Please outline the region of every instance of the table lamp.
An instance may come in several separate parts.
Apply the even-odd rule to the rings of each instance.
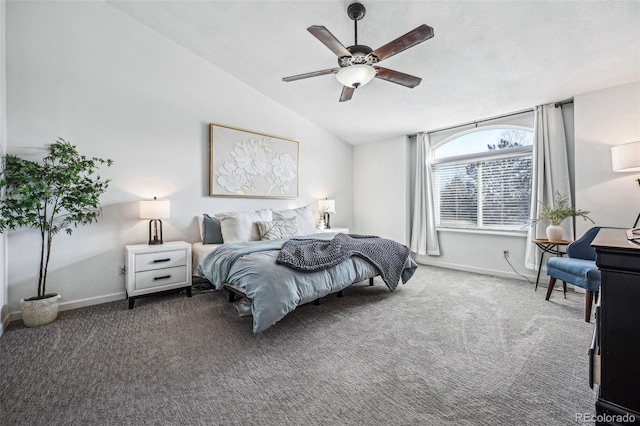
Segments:
[[[612,169],[616,172],[640,172],[640,141],[637,141],[629,143],[615,146],[611,148],[612,160]],[[637,227],[640,220],[640,213],[639,213],[634,223],[633,228]],[[640,179],[637,179],[638,184],[640,185]]]
[[[170,217],[170,200],[158,200],[155,196],[153,200],[141,200],[139,203],[139,219],[150,219],[149,224],[149,245],[156,245],[163,244],[162,235],[162,222],[160,219]]]
[[[318,207],[322,215],[325,226],[326,229],[330,229],[330,217],[329,213],[335,213],[335,200],[324,199],[318,201]]]

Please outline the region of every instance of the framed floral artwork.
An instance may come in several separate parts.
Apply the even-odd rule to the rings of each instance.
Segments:
[[[268,198],[283,198],[292,199],[298,197],[299,141],[211,123],[210,128],[210,196]]]

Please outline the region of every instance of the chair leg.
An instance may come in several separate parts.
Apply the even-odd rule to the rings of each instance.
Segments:
[[[567,293],[567,284],[564,280],[563,283],[563,289],[564,299],[568,298],[566,297]]]
[[[549,300],[551,293],[552,295],[553,288],[556,282],[556,278],[552,277],[551,276],[549,281],[546,295],[545,300]]]
[[[585,322],[590,322],[591,312],[592,306],[594,299],[594,291],[587,291],[585,295]]]

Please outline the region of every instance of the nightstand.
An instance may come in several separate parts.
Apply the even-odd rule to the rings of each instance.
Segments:
[[[159,292],[183,288],[187,289],[187,296],[191,297],[192,274],[191,257],[191,244],[183,241],[169,242],[159,245],[138,244],[126,246],[126,287],[130,310],[134,307],[135,299]]]
[[[317,232],[320,233],[343,233],[347,234],[349,233],[349,229],[347,228],[342,228],[332,227],[334,228],[317,229]]]

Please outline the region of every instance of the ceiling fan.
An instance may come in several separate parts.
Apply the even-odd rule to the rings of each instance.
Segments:
[[[339,67],[301,74],[283,78],[284,82],[289,82],[307,78],[330,74],[335,74],[338,81],[344,86],[340,98],[340,103],[351,99],[356,88],[362,87],[375,77],[414,89],[421,82],[421,78],[374,65],[379,62],[433,37],[434,33],[433,28],[423,24],[413,30],[373,51],[368,45],[358,45],[357,22],[365,16],[365,7],[359,3],[351,3],[347,9],[347,14],[354,22],[355,44],[346,48],[325,26],[311,26],[307,30],[334,53],[338,56]]]

